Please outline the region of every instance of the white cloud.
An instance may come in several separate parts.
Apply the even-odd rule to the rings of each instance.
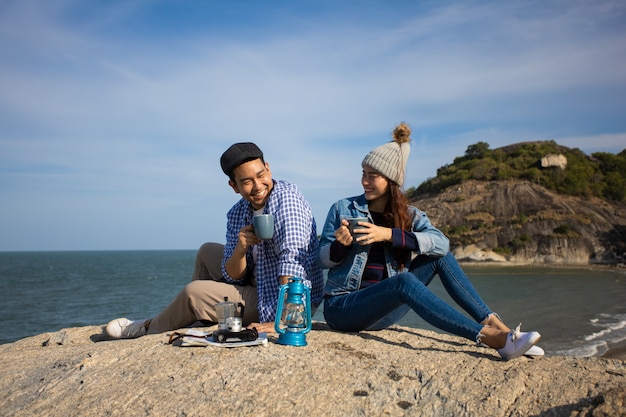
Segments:
[[[388,140],[394,124],[406,120],[415,130],[407,186],[417,185],[480,139],[494,147],[521,141],[549,139],[590,152],[601,150],[617,152],[624,148],[626,95],[626,6],[621,2],[442,3],[432,7],[408,4],[390,10],[386,3],[371,3],[376,12],[355,3],[346,3],[342,20],[325,9],[302,16],[293,8],[282,10],[279,22],[256,26],[216,28],[210,25],[189,27],[168,36],[167,28],[150,30],[155,9],[168,2],[115,2],[102,9],[89,2],[8,2],[0,6],[0,52],[6,58],[0,66],[0,197],[13,202],[0,210],[0,225],[25,238],[0,240],[0,249],[35,247],[55,249],[54,238],[41,247],[34,230],[25,232],[33,218],[48,219],[37,225],[54,233],[79,226],[91,239],[85,244],[80,232],[55,242],[68,248],[118,246],[113,234],[104,234],[77,213],[88,210],[104,223],[125,225],[119,230],[134,236],[120,242],[139,247],[189,247],[183,242],[222,238],[225,212],[236,199],[219,168],[218,157],[233,141],[253,140],[263,148],[277,177],[297,182],[311,202],[321,223],[330,204],[336,199],[359,192],[360,161],[368,151]],[[166,225],[180,223],[180,213],[196,222],[193,232]],[[37,198],[53,210],[37,207]],[[166,230],[157,231],[148,225],[157,223]]]

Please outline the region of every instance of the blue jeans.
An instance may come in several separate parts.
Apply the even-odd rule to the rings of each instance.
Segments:
[[[324,305],[324,318],[331,328],[342,331],[379,330],[397,322],[410,308],[430,324],[444,331],[476,341],[483,327],[480,323],[493,313],[482,300],[452,254],[449,253],[442,257],[417,256],[410,265],[409,271],[386,279],[372,286],[350,293],[327,298]],[[427,287],[435,275],[439,276],[446,290],[453,300],[468,313],[475,321],[462,314],[430,291]]]

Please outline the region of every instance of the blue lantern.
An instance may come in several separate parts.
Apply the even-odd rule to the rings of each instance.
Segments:
[[[287,284],[281,286],[279,296],[275,324],[275,330],[279,333],[278,344],[294,346],[307,346],[306,335],[311,329],[311,314],[310,289],[303,282],[302,278],[296,277],[289,278]]]

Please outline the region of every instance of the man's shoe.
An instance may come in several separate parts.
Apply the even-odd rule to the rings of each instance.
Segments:
[[[145,326],[146,320],[140,320],[132,321],[126,318],[118,318],[108,323],[106,327],[106,333],[110,338],[117,339],[129,339],[141,337],[146,334],[147,330]]]
[[[538,332],[520,332],[521,323],[516,329],[508,334],[506,343],[504,347],[497,350],[501,357],[505,360],[513,359],[523,355],[542,337]]]

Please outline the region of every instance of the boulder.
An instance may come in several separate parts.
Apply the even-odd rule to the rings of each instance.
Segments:
[[[541,158],[541,168],[553,167],[557,167],[563,170],[567,167],[567,159],[565,155],[559,154],[549,154]]]
[[[352,333],[333,332],[324,323],[315,323],[313,331],[307,335],[308,346],[302,347],[282,346],[271,341],[268,345],[242,348],[182,347],[168,343],[168,334],[151,335],[132,340],[110,341],[103,335],[101,326],[74,328],[43,334],[0,346],[0,401],[2,416],[210,416],[381,416],[423,415],[454,416],[625,416],[626,360],[556,356],[533,359],[524,357],[508,361],[502,361],[494,350],[480,347],[465,339],[430,331],[396,326],[383,331]]]
[[[452,252],[456,259],[460,262],[507,262],[507,259],[503,256],[496,253],[490,250],[483,249],[479,248],[475,245],[469,245],[465,246],[461,246],[454,248]]]

